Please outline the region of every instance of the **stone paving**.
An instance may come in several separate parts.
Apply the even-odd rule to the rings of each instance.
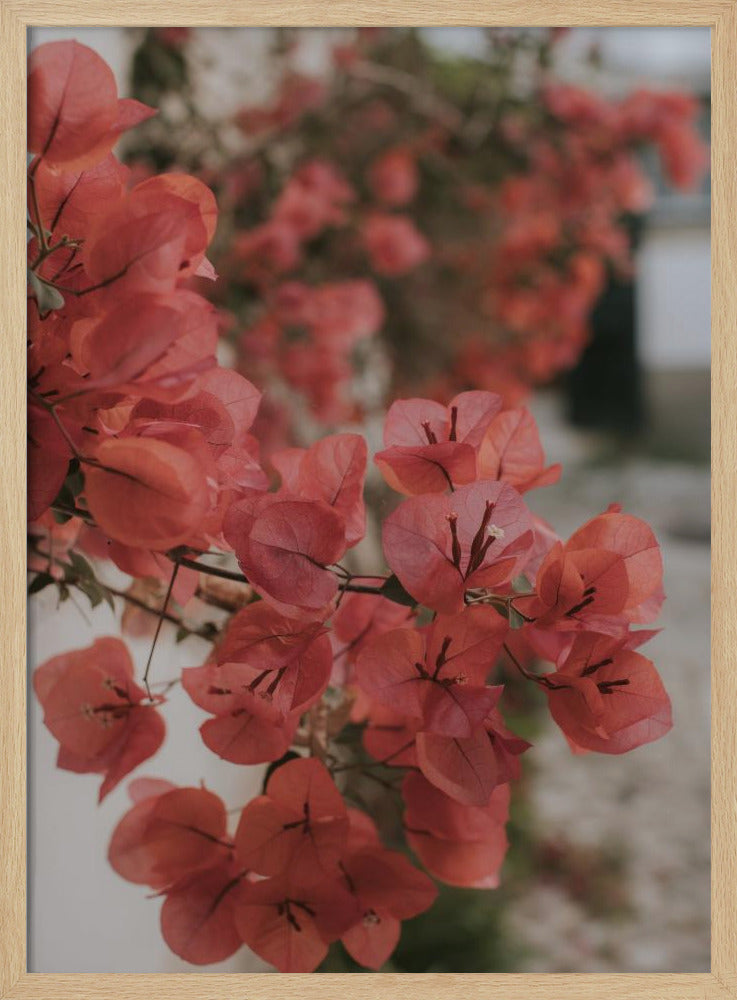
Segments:
[[[549,519],[564,536],[614,500],[654,525],[664,551],[666,601],[659,624],[663,630],[646,648],[660,670],[674,705],[674,729],[661,741],[621,757],[571,755],[561,734],[552,726],[536,741],[531,795],[536,816],[536,833],[586,848],[613,849],[622,857],[622,892],[627,911],[610,917],[591,914],[591,906],[575,901],[565,889],[541,879],[517,901],[510,916],[511,931],[522,938],[529,953],[524,971],[599,972],[696,972],[709,970],[710,920],[709,888],[710,868],[710,551],[708,539],[710,503],[708,470],[685,465],[663,464],[641,458],[596,463],[597,443],[561,427],[550,399],[535,404],[549,459],[564,461],[563,482],[532,497],[536,511]]]

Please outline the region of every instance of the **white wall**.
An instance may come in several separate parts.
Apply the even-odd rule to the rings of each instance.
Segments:
[[[652,228],[646,235],[638,254],[637,321],[640,357],[646,369],[657,371],[690,368],[708,368],[710,364],[710,234],[706,227],[682,228]]]

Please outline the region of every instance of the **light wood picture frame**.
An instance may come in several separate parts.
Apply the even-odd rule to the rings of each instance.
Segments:
[[[0,104],[5,142],[0,145],[1,295],[2,309],[0,420],[0,540],[3,564],[3,594],[0,603],[1,694],[0,727],[0,997],[57,1000],[155,997],[159,1000],[291,997],[395,998],[400,992],[409,1000],[440,996],[452,998],[606,998],[610,1000],[707,1000],[737,996],[737,667],[737,616],[731,596],[737,591],[737,391],[737,0],[547,0],[542,4],[519,0],[382,0],[285,3],[277,0],[182,0],[174,6],[157,0],[119,0],[113,5],[96,0],[0,0]],[[485,26],[701,26],[712,30],[712,667],[712,863],[711,972],[702,974],[491,974],[276,975],[29,974],[26,970],[26,606],[24,533],[26,477],[24,356],[24,294],[26,38],[29,26],[143,26],[160,24],[198,26],[356,26],[360,25]]]

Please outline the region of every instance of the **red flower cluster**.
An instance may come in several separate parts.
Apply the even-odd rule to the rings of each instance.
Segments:
[[[401,922],[429,908],[437,893],[434,883],[399,853],[385,849],[369,816],[348,809],[324,765],[312,758],[284,763],[269,779],[264,793],[243,808],[233,840],[226,836],[226,810],[221,800],[205,789],[177,788],[162,781],[140,780],[130,785],[135,806],[125,815],[114,832],[109,849],[110,864],[130,882],[148,885],[166,895],[161,916],[163,936],[174,952],[197,965],[226,959],[245,942],[254,952],[284,972],[312,972],[323,959],[331,942],[340,939],[357,962],[376,970],[389,958],[400,936]]]
[[[392,630],[366,644],[359,655],[354,679],[370,701],[367,745],[371,751],[385,749],[396,764],[397,745],[376,738],[390,727],[407,739],[401,746],[402,764],[415,764],[430,783],[460,803],[486,807],[495,788],[518,776],[517,756],[528,746],[507,731],[496,708],[501,689],[485,686],[490,666],[510,636],[513,613],[525,623],[514,639],[557,664],[556,673],[533,678],[545,688],[553,716],[574,746],[615,753],[655,738],[670,728],[670,705],[651,662],[630,651],[654,633],[630,633],[630,624],[653,622],[662,604],[662,563],[656,539],[647,524],[614,508],[587,523],[563,546],[536,522],[518,491],[522,483],[550,481],[538,440],[527,412],[502,411],[499,398],[479,392],[459,395],[447,410],[430,401],[414,400],[395,403],[386,420],[385,442],[403,441],[375,457],[390,483],[411,495],[385,520],[383,531],[385,559],[409,594],[437,614],[430,626]],[[499,434],[499,426],[528,427],[526,434]],[[523,574],[533,591],[520,594],[514,589]],[[504,481],[505,470],[512,470],[518,489]]]
[[[631,628],[654,621],[663,599],[660,550],[649,526],[613,506],[562,542],[528,509],[525,492],[557,480],[559,468],[547,466],[533,418],[489,391],[460,392],[447,407],[426,399],[397,400],[389,410],[376,466],[402,498],[382,523],[383,548],[391,576],[356,577],[339,561],[365,537],[367,444],[360,434],[338,434],[273,455],[281,485],[270,490],[251,431],[261,395],[245,378],[216,364],[217,315],[188,284],[195,274],[213,277],[204,255],[216,221],[215,199],[201,182],[182,174],[157,175],[132,187],[110,148],[121,124],[144,112],[119,103],[105,63],[77,43],[52,43],[32,56],[29,132],[35,157],[29,167],[29,298],[31,589],[76,587],[94,602],[117,595],[147,611],[140,595],[108,590],[79,550],[101,563],[106,557],[142,585],[168,584],[153,613],[213,643],[207,662],[182,671],[182,687],[207,716],[199,731],[207,748],[234,764],[272,763],[264,793],[243,807],[234,837],[228,836],[225,805],[210,791],[143,779],[130,785],[134,804],[112,835],[110,862],[123,877],[163,893],[162,932],[174,952],[200,965],[224,959],[244,943],[283,971],[311,971],[338,939],[361,965],[379,969],[397,944],[401,922],[430,907],[437,889],[404,854],[386,848],[370,816],[346,807],[353,780],[382,767],[403,800],[406,842],[433,878],[458,886],[494,887],[504,858],[510,789],[529,744],[505,727],[499,661],[505,654],[548,698],[551,713],[574,750],[620,753],[662,736],[671,726],[669,700],[651,662],[634,650],[654,633]],[[100,798],[162,745],[162,697],[135,683],[133,663],[120,639],[103,638],[86,649],[55,656],[36,669],[33,684],[64,769],[104,774]],[[381,311],[368,284],[339,282],[316,289],[281,285],[275,301],[333,346],[365,336]],[[278,219],[305,240],[343,219],[350,193],[331,170],[316,166],[292,181],[279,201]],[[371,174],[376,197],[392,207],[412,197],[415,182],[405,156],[393,155]],[[195,594],[235,613],[222,629],[176,616]],[[515,658],[521,648],[551,662],[551,672],[535,673]],[[213,574],[240,588],[235,598],[202,585]],[[242,573],[200,559],[210,551],[236,559]]]
[[[459,380],[515,395],[524,392],[524,382],[541,383],[575,363],[587,341],[589,317],[605,285],[607,266],[625,275],[631,270],[631,248],[621,217],[640,214],[649,208],[654,194],[636,155],[644,142],[656,146],[668,182],[683,190],[697,187],[708,166],[708,151],[697,131],[698,103],[686,95],[638,90],[617,103],[577,87],[550,81],[540,96],[555,125],[552,135],[516,114],[502,121],[503,140],[527,163],[525,171],[508,175],[494,192],[483,195],[476,186],[468,193],[473,207],[488,215],[490,224],[501,220],[501,232],[496,240],[479,245],[474,254],[464,251],[458,265],[476,273],[482,314],[508,332],[508,345],[491,365],[478,338],[473,334],[462,347],[458,361]]]
[[[245,319],[250,328],[243,342],[243,370],[258,378],[282,379],[305,394],[318,418],[329,423],[351,412],[348,384],[352,369],[350,354],[327,348],[320,327],[286,321],[277,305],[284,276],[302,274],[311,289],[326,266],[344,277],[365,280],[367,263],[382,291],[403,307],[377,319],[366,336],[380,331],[393,347],[410,338],[424,361],[418,368],[423,391],[443,400],[462,386],[500,392],[509,403],[522,400],[532,387],[575,365],[588,339],[590,316],[611,272],[628,274],[632,249],[624,217],[644,213],[652,202],[652,187],[639,159],[643,145],[656,149],[667,182],[680,189],[695,189],[708,167],[708,152],[698,132],[699,103],[685,94],[639,90],[618,101],[557,80],[541,51],[556,42],[556,32],[541,40],[540,66],[527,99],[520,101],[514,82],[517,55],[529,68],[530,48],[510,33],[496,41],[506,51],[493,102],[483,103],[483,85],[466,106],[451,91],[438,94],[427,81],[437,75],[426,51],[426,70],[404,69],[401,42],[394,49],[387,31],[335,48],[334,74],[311,82],[288,67],[272,105],[246,109],[237,119],[252,141],[255,135],[266,149],[288,137],[275,160],[292,157],[287,181],[267,156],[245,169],[229,162],[222,170],[223,189],[244,188],[234,200],[235,226],[241,230],[223,263],[233,279],[267,292],[254,321],[250,299]],[[393,382],[403,392],[419,383],[399,370]],[[271,340],[268,353],[262,347],[266,330]]]
[[[216,226],[217,208],[212,192],[196,178],[174,173],[151,178],[128,189],[128,172],[109,151],[120,131],[154,112],[134,102],[118,101],[111,71],[97,54],[75,42],[56,42],[33,52],[29,80],[29,131],[31,150],[37,154],[29,166],[29,218],[35,234],[27,244],[32,296],[29,307],[29,520],[42,517],[63,487],[72,463],[84,467],[83,500],[91,518],[108,540],[111,556],[125,571],[168,579],[151,555],[186,543],[205,548],[219,536],[227,500],[248,489],[265,487],[266,479],[258,465],[256,441],[248,434],[261,394],[239,374],[216,366],[217,317],[214,307],[187,287],[193,275],[215,276],[204,254]]]
[[[238,235],[225,267],[232,277],[256,288],[264,303],[256,321],[241,337],[249,373],[261,379],[280,378],[304,394],[315,417],[329,424],[351,413],[351,402],[347,392],[353,373],[352,354],[360,342],[378,333],[384,320],[384,306],[373,282],[363,277],[316,284],[286,279],[303,265],[315,242],[330,232],[347,233],[358,227],[371,266],[378,274],[401,275],[420,265],[429,254],[429,245],[406,216],[377,213],[356,217],[356,192],[335,166],[324,160],[310,160],[297,168],[274,201],[268,220]]]
[[[91,647],[52,657],[35,671],[33,679],[34,691],[44,711],[44,723],[59,743],[57,767],[78,773],[98,773],[105,776],[98,795],[100,802],[132,770],[155,753],[164,741],[165,724],[155,705],[146,700],[146,693],[134,680],[134,667],[125,644],[116,637],[97,639]]]

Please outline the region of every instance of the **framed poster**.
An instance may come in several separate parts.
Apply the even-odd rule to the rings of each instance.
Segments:
[[[157,7],[104,14],[94,3],[3,6],[5,156],[4,535],[6,542],[4,776],[3,996],[186,995],[355,992],[407,987],[416,995],[570,990],[581,995],[713,996],[734,992],[734,672],[729,669],[731,357],[734,166],[734,5],[519,10],[496,4],[396,9],[184,7],[172,18]],[[708,489],[707,385],[711,370],[713,447],[711,790],[711,959],[708,963]],[[540,387],[574,368],[589,397],[585,426],[571,432]],[[680,40],[711,28],[711,69]],[[27,315],[21,304],[20,210],[27,214]],[[603,475],[590,465],[605,441],[621,450]],[[28,419],[17,377],[27,323]],[[625,364],[620,330],[631,315],[634,350]],[[28,482],[30,549],[25,559],[20,538]],[[19,151],[28,91],[27,166]],[[708,358],[708,277],[710,273],[713,369]],[[24,587],[33,595],[26,655]]]

